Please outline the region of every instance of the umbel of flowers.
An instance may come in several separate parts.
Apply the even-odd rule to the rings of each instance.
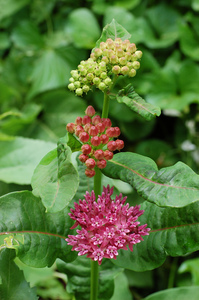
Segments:
[[[99,198],[95,202],[95,195],[93,190],[90,195],[87,191],[84,200],[79,200],[79,204],[75,203],[75,209],[71,209],[70,217],[76,222],[71,229],[75,228],[79,225],[81,229],[76,229],[77,235],[69,235],[66,240],[72,247],[72,251],[78,251],[79,256],[84,255],[101,264],[103,258],[116,259],[119,249],[128,250],[127,245],[132,252],[133,250],[133,245],[139,243],[143,240],[142,236],[148,235],[151,228],[147,228],[147,224],[143,225],[139,225],[138,217],[142,215],[144,211],[140,210],[140,206],[133,207],[125,203],[127,197],[122,198],[122,193],[114,199],[111,198],[113,191],[113,186],[111,189],[108,185],[107,188],[103,187],[102,195],[97,197]]]
[[[87,93],[93,86],[95,86],[102,91],[110,89],[113,83],[112,75],[126,75],[133,78],[136,74],[136,70],[140,68],[140,63],[139,61],[142,56],[142,52],[136,49],[136,45],[128,40],[123,41],[119,38],[117,38],[113,41],[110,37],[106,42],[101,42],[99,48],[95,48],[91,54],[89,60],[81,61],[79,65],[77,70],[72,70],[71,73],[70,83],[68,86],[69,90],[74,91],[78,96],[82,96],[83,92]]]
[[[118,137],[120,135],[120,131],[119,127],[112,127],[111,119],[107,118],[102,118],[98,115],[95,115],[95,110],[92,106],[88,106],[85,112],[85,117],[77,117],[75,123],[68,123],[66,127],[67,131],[74,135],[81,141],[82,145],[81,149],[83,154],[80,154],[79,158],[81,162],[85,163],[86,167],[85,173],[87,177],[92,177],[96,174],[94,169],[96,165],[100,169],[106,168],[107,160],[113,159],[113,151],[120,150],[125,146],[123,140],[117,139],[114,141],[113,139]]]

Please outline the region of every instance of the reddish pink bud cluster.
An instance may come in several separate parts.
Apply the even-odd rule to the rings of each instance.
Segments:
[[[119,127],[112,127],[111,119],[107,118],[102,118],[98,115],[94,116],[95,114],[95,110],[92,106],[88,106],[85,112],[86,115],[82,118],[77,116],[75,123],[68,123],[66,127],[67,131],[72,134],[76,135],[83,144],[81,148],[82,152],[79,157],[81,162],[85,163],[86,167],[85,173],[87,177],[92,177],[96,174],[94,169],[96,166],[101,169],[105,168],[108,160],[113,159],[113,151],[120,150],[125,146],[123,140],[116,139],[114,142],[113,138],[117,138],[120,134],[120,130]]]

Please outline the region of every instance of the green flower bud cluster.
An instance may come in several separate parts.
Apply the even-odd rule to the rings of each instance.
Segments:
[[[93,85],[102,91],[110,89],[113,82],[112,79],[112,75],[126,75],[133,78],[136,74],[136,70],[140,68],[140,63],[139,61],[142,56],[142,52],[137,50],[136,45],[128,40],[123,41],[119,38],[113,40],[109,38],[106,42],[101,42],[99,48],[95,48],[91,54],[89,59],[85,61],[81,61],[79,65],[77,70],[72,70],[71,73],[72,77],[70,78],[70,82],[68,86],[69,90],[74,91],[78,96],[82,96],[84,92],[87,93],[91,89]]]

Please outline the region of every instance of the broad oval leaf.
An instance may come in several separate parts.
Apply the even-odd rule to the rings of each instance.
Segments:
[[[189,167],[185,164],[181,162],[176,163],[175,165],[158,170],[157,166],[153,160],[147,157],[135,153],[127,152],[125,153],[119,153],[115,155],[111,161],[108,161],[107,166],[103,171],[104,174],[115,179],[120,179],[132,185],[143,198],[159,206],[166,207],[182,207],[199,200],[199,176]]]
[[[39,140],[35,140],[21,137],[16,137],[11,140],[5,141],[0,141],[0,180],[1,180],[7,183],[30,184],[33,173],[35,168],[44,155],[55,147],[56,144]]]
[[[77,47],[82,48],[91,49],[95,43],[96,39],[99,37],[100,33],[100,28],[96,18],[92,11],[86,8],[78,8],[76,9],[75,9],[69,14],[68,19],[66,30],[76,46]]]
[[[19,259],[26,264],[33,267],[40,267],[51,266],[54,262],[56,258],[60,258],[65,261],[71,261],[76,258],[76,253],[71,251],[71,247],[67,245],[65,239],[72,230],[68,228],[72,227],[73,222],[68,215],[69,211],[67,208],[58,213],[45,213],[45,208],[42,203],[40,198],[35,197],[31,192],[27,191],[16,192],[0,197],[0,235],[4,240],[12,234],[14,238],[20,235],[24,238],[22,243],[19,239],[18,244],[13,245]]]
[[[199,298],[199,287],[197,286],[190,286],[192,287],[188,287],[174,288],[158,292],[151,295],[143,299],[144,300],[166,300],[170,299],[181,300],[185,300],[189,299],[194,300],[198,300]]]
[[[71,149],[67,146],[65,138],[58,143],[58,148],[50,152],[41,160],[34,173],[32,179],[33,195],[41,197],[42,201],[48,212],[56,212],[61,210],[67,206],[74,196],[77,190],[79,183],[79,179],[78,174],[76,170],[71,161]]]
[[[133,246],[133,252],[130,251],[120,250],[117,259],[112,262],[121,267],[130,269],[136,271],[143,271],[155,269],[164,263],[166,256],[182,256],[199,250],[199,237],[198,233],[199,227],[199,201],[182,208],[162,208],[148,202],[144,202],[140,207],[145,210],[144,214],[139,218],[140,224],[147,224],[147,227],[151,228],[149,235],[144,237],[144,241]]]
[[[130,83],[129,85],[124,88],[125,89],[120,90],[116,98],[119,103],[123,103],[125,104],[131,109],[140,115],[147,120],[151,120],[157,116],[161,115],[161,111],[159,107],[152,104],[148,103],[136,93],[132,85]]]
[[[14,262],[15,255],[15,251],[13,250],[4,249],[0,254],[0,275],[2,282],[2,284],[0,284],[0,298],[1,300],[12,299],[22,299],[37,300],[38,298],[36,295],[36,288],[30,288],[29,284],[25,279],[23,273]]]

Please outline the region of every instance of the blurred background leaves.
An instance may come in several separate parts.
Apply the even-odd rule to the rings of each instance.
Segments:
[[[199,0],[162,1],[132,0],[29,0],[0,0],[0,176],[0,195],[16,190],[31,189],[30,182],[34,169],[43,156],[49,151],[55,148],[60,137],[65,135],[65,127],[68,122],[73,122],[77,116],[82,116],[88,104],[94,105],[97,111],[101,112],[102,96],[100,92],[89,93],[83,98],[77,97],[67,89],[71,69],[75,69],[81,60],[88,58],[91,50],[101,35],[102,28],[114,19],[131,34],[131,39],[143,53],[140,69],[134,79],[122,78],[118,84],[122,88],[129,83],[133,84],[136,92],[149,103],[159,106],[163,111],[160,117],[147,122],[124,105],[112,100],[110,104],[110,116],[115,126],[120,126],[122,133],[121,138],[125,140],[125,151],[134,152],[151,157],[159,168],[171,166],[180,160],[184,162],[197,172],[199,168],[199,112],[198,108],[199,100],[199,17]],[[129,271],[115,279],[115,284],[125,283],[126,298],[130,299],[126,280],[135,300],[147,296],[151,293],[169,287],[176,286],[180,287],[198,285],[198,261],[197,252],[186,257],[180,257],[178,261],[169,257],[162,267],[148,273],[142,273],[138,283],[134,279],[139,275]],[[55,299],[60,292],[64,294],[59,299],[73,299],[73,295],[68,294],[64,291],[55,293],[49,292],[48,280],[37,285],[39,295],[45,299]],[[144,201],[134,190],[129,193],[128,201],[132,204]],[[61,281],[51,275],[52,281],[58,286]],[[121,299],[121,296],[114,295],[114,300]],[[66,283],[65,278],[58,290]]]

